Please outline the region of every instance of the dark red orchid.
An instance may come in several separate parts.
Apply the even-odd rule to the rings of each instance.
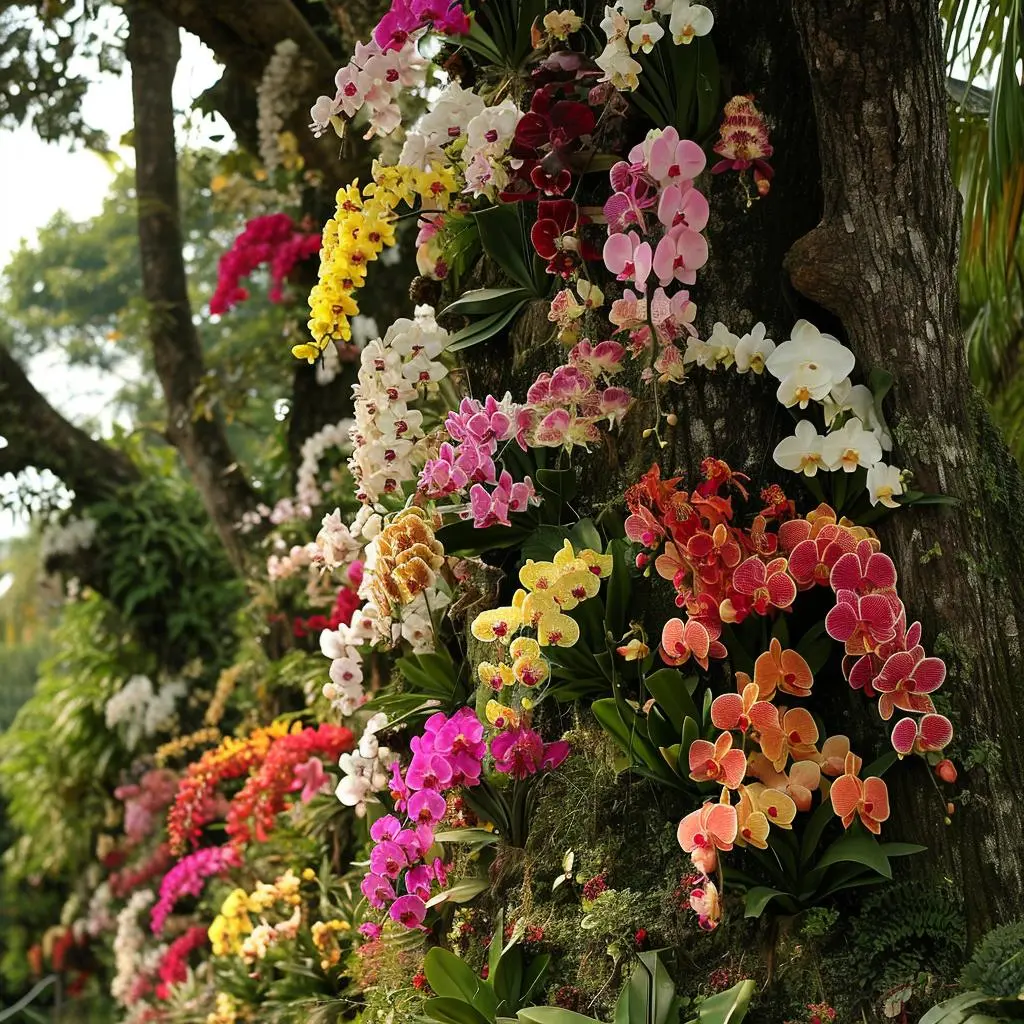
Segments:
[[[568,263],[570,273],[578,258],[578,243],[575,234],[579,221],[579,209],[574,201],[563,199],[547,201],[541,201],[538,205],[538,218],[531,228],[531,240],[537,254],[548,261],[548,273],[561,273],[563,265]]]

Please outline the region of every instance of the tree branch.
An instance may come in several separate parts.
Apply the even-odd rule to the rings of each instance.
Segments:
[[[307,166],[323,173],[331,194],[352,167],[339,162],[339,143],[332,133],[316,140],[308,128],[308,110],[319,94],[331,91],[339,62],[291,0],[181,0],[167,0],[160,5],[162,14],[184,29],[196,35],[209,47],[235,80],[245,82],[254,91],[259,84],[267,63],[279,42],[290,38],[298,45],[304,60],[310,65],[310,74],[296,86],[299,90],[296,113],[285,126],[298,138],[299,150]]]
[[[232,562],[241,569],[246,557],[235,527],[242,514],[255,503],[255,496],[233,455],[220,418],[197,415],[194,396],[204,372],[203,354],[189,303],[182,250],[173,109],[171,89],[180,52],[178,28],[147,0],[138,0],[127,5],[129,32],[127,51],[132,70],[136,172],[143,293],[148,306],[149,330],[156,370],[164,392],[168,410],[167,432],[169,440],[179,449]]]
[[[0,448],[0,474],[17,473],[29,468],[50,470],[85,503],[108,497],[118,487],[135,481],[138,475],[132,463],[118,451],[94,439],[60,415],[36,389],[18,363],[4,347],[0,345],[0,433],[8,442],[6,447]]]

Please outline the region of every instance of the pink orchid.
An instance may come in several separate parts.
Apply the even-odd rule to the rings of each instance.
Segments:
[[[878,594],[859,596],[854,591],[842,590],[837,593],[838,603],[826,615],[826,630],[833,639],[845,643],[847,655],[861,655],[873,652],[879,645],[893,639],[896,634],[897,611],[892,602],[885,596]]]
[[[708,245],[703,235],[684,226],[673,228],[659,241],[653,257],[653,269],[663,287],[675,280],[692,286],[696,280],[696,271],[706,264],[708,257]]]
[[[423,930],[422,923],[426,915],[426,905],[420,897],[413,895],[404,895],[395,900],[392,904],[389,912],[392,919],[397,923],[410,930],[415,929]]]
[[[684,852],[691,853],[697,849],[712,847],[725,853],[732,849],[736,838],[738,826],[736,808],[727,804],[708,802],[682,819],[677,830],[677,839]]]
[[[621,281],[633,281],[640,292],[646,291],[647,283],[652,268],[653,256],[650,243],[642,240],[636,232],[631,231],[625,234],[619,233],[610,235],[604,244],[603,257],[607,269]]]
[[[891,737],[893,747],[901,757],[914,752],[921,753],[941,751],[951,740],[953,735],[952,725],[946,717],[939,714],[931,713],[924,716],[920,721],[907,717],[903,718],[894,726]]]
[[[751,556],[742,562],[733,572],[733,587],[741,594],[751,598],[751,605],[756,614],[765,615],[770,608],[788,609],[792,603],[797,592],[795,583],[787,573],[788,564],[786,558],[776,558],[767,563],[755,556]]]
[[[331,780],[324,770],[323,762],[317,757],[312,757],[307,761],[294,768],[295,781],[292,788],[301,789],[300,797],[301,803],[307,803],[329,786]]]
[[[710,209],[706,196],[692,187],[684,188],[678,185],[672,185],[663,192],[659,200],[657,215],[660,222],[667,228],[682,226],[694,231],[703,231],[709,220]]]
[[[938,689],[945,680],[946,666],[939,657],[925,657],[923,647],[917,646],[910,651],[898,652],[890,655],[873,681],[873,688],[880,693],[879,714],[883,720],[888,721],[896,708],[915,713],[928,713],[934,711],[934,705],[928,695]]]
[[[702,172],[706,165],[706,157],[701,147],[695,142],[688,140],[680,140],[677,130],[671,126],[663,130],[661,134],[651,145],[647,163],[648,171],[662,189],[674,184],[690,182]]]
[[[625,348],[617,342],[609,340],[594,345],[589,341],[584,340],[578,343],[570,352],[570,362],[595,377],[602,375],[611,376],[620,372],[625,355]]]
[[[657,547],[665,533],[665,529],[647,506],[639,505],[635,513],[631,514],[625,521],[625,530],[627,538],[635,543],[640,543],[645,547],[653,549]]]

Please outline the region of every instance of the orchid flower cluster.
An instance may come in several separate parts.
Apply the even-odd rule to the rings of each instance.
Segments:
[[[719,131],[720,137],[713,147],[713,151],[722,158],[711,167],[711,174],[718,174],[733,170],[743,176],[747,170],[751,170],[756,192],[759,197],[767,196],[775,172],[767,161],[774,153],[765,119],[756,106],[752,95],[738,95],[731,98],[725,105]]]
[[[251,892],[238,888],[232,890],[222,903],[220,912],[209,927],[208,934],[215,956],[239,955],[249,964],[264,957],[272,943],[297,935],[301,919],[300,878],[290,869],[270,883],[259,882]],[[269,924],[265,916],[279,905],[283,905],[289,915],[286,920],[275,925]],[[260,923],[254,926],[251,915],[261,914]]]
[[[338,763],[343,774],[336,790],[336,796],[343,805],[353,807],[358,817],[366,817],[368,804],[379,802],[373,794],[387,790],[392,766],[398,759],[399,755],[381,743],[377,735],[389,726],[387,716],[379,711],[366,721],[355,751],[342,754]]]
[[[286,213],[275,213],[254,218],[248,221],[245,228],[219,260],[217,286],[208,306],[212,315],[221,315],[249,297],[249,293],[239,282],[264,264],[269,264],[271,273],[270,302],[281,303],[284,299],[284,285],[295,266],[302,261],[316,255],[320,251],[321,241],[319,234],[301,229]]]
[[[404,821],[393,815],[386,815],[373,823],[370,832],[374,845],[370,857],[370,868],[361,885],[361,889],[373,908],[387,909],[392,920],[409,929],[422,927],[433,883],[446,885],[446,870],[439,857],[427,863],[427,857],[434,845],[434,828],[449,813],[445,794],[454,789],[479,785],[486,748],[483,726],[471,708],[463,707],[450,717],[438,712],[426,720],[423,734],[411,740],[412,758],[403,776],[397,763],[392,764],[390,790],[396,813],[403,815]]]
[[[153,935],[159,935],[163,932],[166,921],[179,900],[186,896],[197,897],[201,895],[209,878],[221,876],[231,869],[241,866],[241,855],[233,845],[201,848],[181,858],[165,875],[160,884],[158,900],[150,912],[150,924]]]
[[[449,334],[437,325],[432,306],[417,306],[414,319],[401,318],[390,326],[383,337],[366,345],[361,354],[358,382],[354,387],[355,421],[350,435],[354,446],[349,467],[359,487],[358,496],[363,502],[374,502],[384,495],[400,495],[403,482],[415,479],[417,462],[422,459],[423,412],[413,406],[421,396],[432,393],[449,372],[440,359],[448,343]]]
[[[311,129],[318,138],[330,127],[340,136],[344,133],[344,119],[350,120],[366,107],[369,125],[364,138],[391,134],[401,124],[401,110],[397,101],[402,92],[424,86],[427,63],[420,58],[415,40],[407,37],[399,46],[391,46],[392,39],[387,37],[382,45],[376,38],[367,43],[357,43],[353,57],[335,76],[336,93],[334,97],[320,95],[310,110]]]
[[[176,704],[188,691],[184,681],[179,679],[171,680],[155,685],[148,676],[137,674],[130,677],[124,684],[105,704],[104,715],[107,728],[123,727],[124,742],[128,749],[134,749],[144,737],[167,731],[174,725],[177,719]]]
[[[638,87],[642,66],[633,55],[639,52],[650,53],[658,42],[665,36],[665,27],[658,15],[668,16],[668,30],[674,44],[690,44],[694,38],[707,35],[711,31],[714,21],[712,13],[708,8],[691,0],[656,0],[652,3],[641,0],[620,0],[613,6],[607,6],[600,26],[607,39],[606,47],[595,60],[603,72],[602,81],[609,82],[620,91],[632,91]]]
[[[352,318],[360,312],[354,294],[365,282],[369,263],[376,261],[386,248],[395,245],[395,210],[401,202],[411,206],[418,196],[423,211],[447,210],[458,183],[450,169],[429,167],[426,171],[404,166],[386,166],[374,161],[373,181],[360,189],[357,181],[338,190],[336,215],[324,225],[319,280],[308,296],[311,314],[308,325],[313,341],[292,347],[293,355],[314,364],[332,342],[350,342],[353,336]]]
[[[287,793],[299,792],[301,802],[306,803],[325,789],[330,789],[330,780],[324,771],[322,757],[335,762],[342,753],[352,748],[354,739],[352,731],[343,726],[324,723],[291,732],[274,740],[256,769],[249,775],[240,791],[233,797],[226,816],[226,832],[231,842],[241,847],[251,841],[266,842],[277,816],[285,807]]]
[[[683,363],[695,363],[709,369],[734,366],[738,372],[769,373],[780,381],[776,394],[778,401],[788,409],[806,409],[812,401],[821,407],[828,433],[820,436],[811,420],[799,420],[794,434],[780,442],[774,450],[775,463],[786,469],[813,478],[819,470],[852,472],[865,468],[870,502],[897,508],[895,497],[905,492],[901,470],[883,463],[883,453],[892,449],[892,442],[873,393],[866,385],[853,385],[849,376],[855,368],[855,355],[831,335],[825,334],[803,319],[793,326],[790,338],[777,346],[767,335],[763,324],[759,323],[743,339],[731,333],[725,325],[717,322],[708,341],[689,339]]]
[[[518,575],[523,586],[515,591],[510,606],[489,609],[478,614],[471,625],[472,636],[483,642],[499,644],[500,649],[507,648],[512,660],[511,667],[482,663],[479,670],[481,680],[497,691],[514,682],[534,687],[549,675],[548,665],[540,656],[540,647],[572,647],[580,638],[580,628],[576,620],[565,613],[598,594],[602,578],[606,579],[612,572],[612,557],[586,548],[577,553],[570,540],[566,541],[550,562],[527,560]],[[525,629],[536,631],[536,642],[518,635]]]

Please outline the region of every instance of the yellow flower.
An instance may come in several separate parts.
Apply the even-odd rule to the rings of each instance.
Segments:
[[[292,354],[297,358],[304,359],[310,364],[315,363],[320,357],[322,353],[318,345],[311,343],[302,343],[292,347]]]
[[[580,633],[579,625],[570,617],[559,612],[550,612],[541,616],[537,625],[538,639],[542,646],[572,647],[579,639]]]
[[[308,867],[303,870],[302,875],[303,880],[308,881],[313,881],[317,877],[315,872],[312,868]]]
[[[526,594],[524,591],[524,599],[522,603],[522,615],[525,624],[536,627],[541,617],[547,614],[554,614],[560,610],[551,592],[542,590]]]
[[[419,172],[416,179],[415,188],[421,199],[422,208],[432,210],[446,210],[449,206],[451,194],[459,190],[459,183],[450,167],[435,168],[431,165],[426,171]]]
[[[530,591],[545,590],[550,588],[559,574],[559,570],[553,562],[528,559],[519,571],[519,580],[523,587]]]
[[[597,575],[584,568],[570,571],[559,577],[552,590],[552,596],[562,610],[570,610],[583,601],[596,596],[600,588],[600,580]]]
[[[558,40],[565,41],[571,33],[578,31],[582,25],[582,18],[571,10],[559,10],[546,13],[543,19],[543,26],[548,33]]]
[[[510,657],[514,660],[522,658],[536,658],[541,656],[540,647],[536,640],[528,637],[517,637],[510,646],[509,651]]]
[[[493,664],[484,660],[478,667],[477,671],[480,682],[496,691],[512,685],[515,681],[512,668],[505,664]]]
[[[507,643],[519,630],[522,626],[523,622],[521,611],[514,607],[502,607],[481,612],[474,620],[471,626],[472,635],[477,639],[486,642],[502,641]]]
[[[516,659],[512,667],[516,681],[525,686],[534,687],[545,681],[550,676],[550,669],[546,660],[538,656],[523,656]]]
[[[485,715],[489,723],[497,728],[502,729],[511,726],[516,726],[519,722],[519,715],[515,710],[493,699],[488,701],[485,710]]]
[[[634,638],[626,644],[616,648],[617,653],[627,661],[635,661],[645,659],[650,652],[649,647],[640,638]]]
[[[613,556],[610,554],[601,554],[590,549],[584,549],[579,552],[578,557],[588,568],[602,579],[607,578],[611,574],[613,566]]]

